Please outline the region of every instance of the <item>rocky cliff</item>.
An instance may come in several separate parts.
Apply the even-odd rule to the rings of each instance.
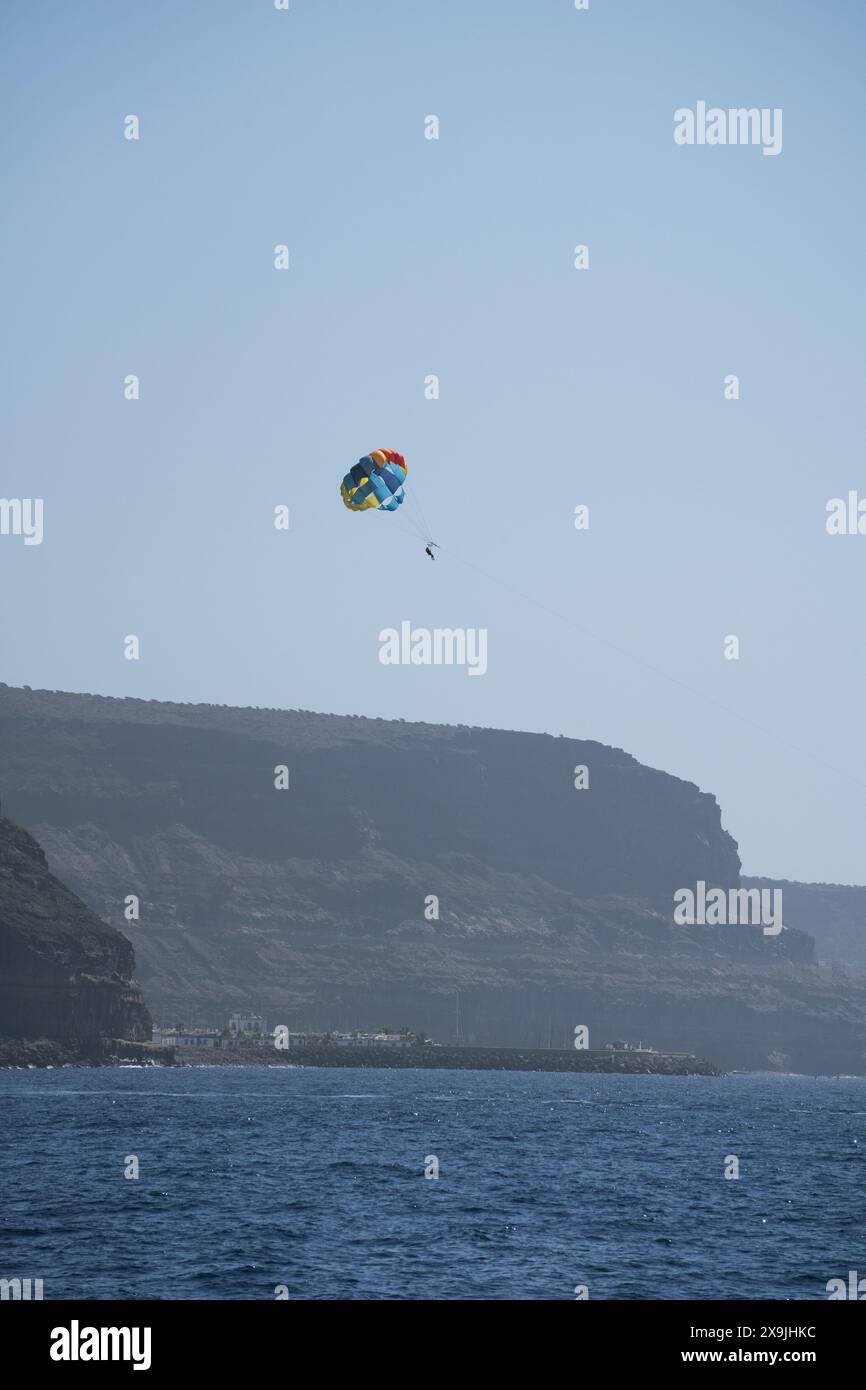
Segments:
[[[99,1051],[103,1039],[150,1040],[151,1021],[138,988],[131,983],[134,959],[132,946],[119,932],[105,923],[49,871],[43,851],[31,835],[10,820],[0,817],[0,1039],[52,1040],[69,1046],[82,1056]]]
[[[739,856],[713,796],[600,743],[529,734],[274,710],[199,706],[0,688],[0,761],[5,808],[37,833],[53,869],[101,915],[132,937],[148,1002],[159,1019],[220,1022],[244,1005],[295,1028],[413,1026],[447,1042],[456,1034],[487,1044],[567,1046],[576,1024],[589,1025],[592,1044],[641,1037],[661,1049],[700,1053],[725,1066],[779,1066],[800,1070],[866,1071],[866,981],[817,969],[811,937],[793,927],[772,938],[753,927],[674,927],[672,893],[701,881],[727,889],[739,885]],[[575,789],[575,768],[586,768],[587,788]]]
[[[866,887],[826,883],[810,883],[762,878],[742,878],[743,885],[780,890],[783,895],[785,920],[787,924],[813,936],[817,955],[821,961],[831,965],[847,966],[859,971],[866,971]]]

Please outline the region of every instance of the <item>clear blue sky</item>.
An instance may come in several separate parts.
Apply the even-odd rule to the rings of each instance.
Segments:
[[[12,684],[164,699],[267,705],[546,731],[606,741],[716,793],[749,873],[866,883],[863,582],[866,538],[825,534],[826,500],[866,486],[864,462],[864,7],[855,1],[684,3],[526,0],[292,0],[288,14],[264,0],[6,3],[1,14],[4,317],[1,497],[44,497],[44,544],[0,535],[0,678]],[[361,454],[379,445],[400,449],[444,552],[431,566],[405,515],[349,514],[338,499],[340,477]],[[783,108],[783,153],[772,159],[753,147],[681,148],[672,141],[674,109],[697,103]],[[407,618],[415,625],[488,628],[489,672],[380,666],[378,632]],[[566,615],[575,628],[511,593],[499,580]],[[272,529],[275,504],[291,506],[289,534]],[[590,271],[572,268],[574,244],[590,245]],[[740,375],[741,400],[723,400],[725,374]],[[141,661],[123,659],[125,634],[140,636]],[[141,400],[122,399],[128,372],[141,377]],[[273,245],[285,242],[292,268],[273,270]],[[576,504],[590,505],[590,531],[573,529]],[[738,634],[742,659],[723,660],[723,639]],[[127,114],[140,116],[141,140],[122,138]],[[439,374],[441,399],[424,400],[426,374]],[[427,114],[442,122],[438,142],[422,136]]]

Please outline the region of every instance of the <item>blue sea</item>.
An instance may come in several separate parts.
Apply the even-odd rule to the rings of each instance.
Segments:
[[[291,1299],[571,1300],[582,1284],[592,1299],[824,1299],[828,1279],[866,1271],[866,1078],[817,1079],[795,1076],[733,1075],[721,1078],[275,1068],[149,1068],[0,1072],[0,1192],[0,1278],[43,1278],[45,1299],[274,1299],[279,1285]],[[730,1155],[739,1159],[739,1179],[723,1177]]]

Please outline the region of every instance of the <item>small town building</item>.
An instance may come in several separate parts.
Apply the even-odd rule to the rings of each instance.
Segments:
[[[394,1033],[358,1033],[337,1033],[333,1035],[333,1041],[339,1046],[371,1047],[385,1047],[408,1046],[411,1040],[407,1035]]]
[[[228,1026],[230,1032],[237,1035],[248,1034],[254,1034],[265,1035],[265,1020],[261,1015],[238,1011],[231,1015]]]
[[[206,1028],[153,1028],[152,1041],[156,1044],[163,1047],[180,1047],[219,1048],[222,1044],[222,1038],[219,1030]]]

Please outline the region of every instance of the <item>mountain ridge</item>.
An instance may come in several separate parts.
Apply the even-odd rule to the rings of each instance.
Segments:
[[[700,881],[726,889],[740,886],[739,852],[712,794],[591,739],[345,716],[0,688],[0,728],[4,805],[37,835],[56,874],[135,942],[140,980],[156,1015],[223,1021],[235,1007],[264,1009],[270,1022],[323,1028],[407,1023],[446,1040],[459,994],[466,1040],[524,1046],[550,1035],[568,1039],[578,1023],[591,1027],[593,1045],[638,1034],[666,1050],[696,1052],[724,1065],[857,1070],[866,1066],[866,979],[830,976],[815,965],[812,937],[793,926],[774,939],[755,928],[676,928],[672,921],[672,892]],[[588,767],[589,789],[575,789],[577,766]],[[140,901],[139,920],[126,918],[131,894]],[[274,788],[279,767],[288,769],[288,790]],[[426,916],[438,898],[439,919]]]

